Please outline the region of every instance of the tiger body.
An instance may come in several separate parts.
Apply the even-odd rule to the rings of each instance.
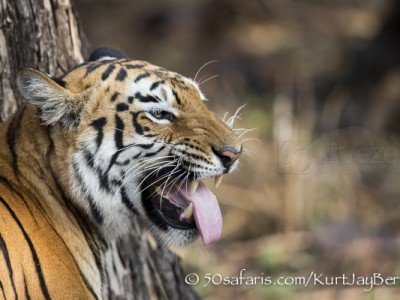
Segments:
[[[109,241],[129,231],[132,218],[140,217],[159,241],[166,244],[185,245],[195,240],[200,233],[205,244],[216,240],[221,226],[216,202],[201,180],[210,177],[218,177],[235,170],[242,148],[233,130],[207,109],[204,103],[205,98],[194,81],[146,62],[130,60],[117,53],[112,57],[100,55],[96,58],[73,69],[60,78],[54,79],[36,70],[26,69],[19,74],[18,82],[20,90],[28,102],[11,118],[0,126],[0,299],[98,299],[102,298],[103,254]],[[195,189],[190,193],[187,188],[193,184]]]
[[[15,299],[17,294],[19,299],[85,299],[98,298],[101,293],[101,250],[92,226],[83,219],[73,208],[65,203],[63,192],[55,178],[51,162],[56,159],[56,153],[48,132],[41,124],[34,107],[29,106],[3,125],[0,130],[0,271],[0,299]],[[7,142],[11,137],[14,141],[12,149]],[[19,130],[26,127],[33,130]],[[24,155],[14,154],[12,153],[24,153]]]

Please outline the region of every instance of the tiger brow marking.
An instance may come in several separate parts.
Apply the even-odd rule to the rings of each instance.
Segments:
[[[139,69],[144,67],[146,65],[140,64],[132,64],[134,65],[130,64],[126,64],[128,65],[123,65],[128,69]]]
[[[88,76],[88,75],[100,67],[104,65],[104,63],[96,63],[98,64],[93,64],[89,65],[86,69],[86,73],[85,73],[84,77]]]
[[[134,81],[136,83],[145,78],[149,77],[151,75],[148,73],[145,73],[141,74],[138,76],[137,77]]]
[[[146,102],[144,103],[150,102],[154,102],[156,103],[161,102],[156,98],[154,97],[149,95],[143,96],[140,92],[136,92],[135,96],[133,97],[139,100],[141,102]]]
[[[152,91],[156,89],[159,85],[164,83],[164,80],[159,80],[161,81],[157,81],[152,84],[150,88],[150,91]]]
[[[113,64],[109,65],[108,67],[103,73],[101,77],[101,78],[103,81],[107,79],[111,74],[115,68],[115,65]]]
[[[127,71],[123,68],[121,68],[118,73],[116,77],[116,80],[119,81],[123,81],[127,76]]]

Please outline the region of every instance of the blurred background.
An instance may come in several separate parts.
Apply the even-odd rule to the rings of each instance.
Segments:
[[[400,1],[394,0],[213,0],[162,1],[116,0],[75,0],[75,6],[92,47],[109,46],[120,49],[130,57],[149,61],[193,78],[203,65],[210,63],[199,72],[196,78],[209,100],[208,106],[222,117],[227,111],[230,117],[244,103],[234,127],[254,129],[242,135],[246,152],[238,172],[225,177],[222,186],[215,191],[220,201],[224,220],[223,236],[219,242],[206,248],[199,241],[189,248],[176,250],[183,259],[185,272],[197,272],[201,278],[210,272],[216,282],[205,287],[206,280],[202,280],[194,289],[205,299],[400,299],[400,279],[396,280],[397,286],[381,284],[366,292],[369,286],[336,284],[282,285],[245,284],[230,286],[219,284],[221,277],[238,276],[241,269],[246,269],[244,276],[269,276],[274,280],[281,276],[291,279],[297,276],[308,277],[311,272],[325,277],[354,276],[370,277],[376,272],[386,276],[400,276],[400,180]]]

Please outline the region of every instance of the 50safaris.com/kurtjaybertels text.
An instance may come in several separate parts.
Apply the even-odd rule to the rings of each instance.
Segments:
[[[227,276],[217,273],[207,273],[203,275],[199,275],[195,273],[188,274],[185,278],[185,282],[189,285],[200,285],[203,287],[210,285],[214,285],[237,286],[242,285],[251,286],[262,285],[266,286],[270,285],[285,286],[301,286],[305,288],[312,286],[355,286],[363,287],[363,290],[367,292],[371,291],[374,287],[383,286],[391,286],[400,285],[400,276],[384,276],[379,273],[374,273],[369,276],[359,276],[355,274],[342,274],[338,276],[329,276],[311,271],[308,276],[269,276],[262,273],[259,275],[252,275],[255,273],[247,271],[247,269],[243,268],[234,276]]]

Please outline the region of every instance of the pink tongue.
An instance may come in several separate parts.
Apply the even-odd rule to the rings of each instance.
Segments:
[[[204,245],[208,245],[220,239],[222,231],[222,218],[220,208],[216,197],[204,184],[200,182],[196,192],[192,194],[188,191],[185,185],[181,186],[179,190],[172,192],[168,195],[172,203],[185,208],[189,203],[193,203],[194,211],[194,218],[202,239]]]

